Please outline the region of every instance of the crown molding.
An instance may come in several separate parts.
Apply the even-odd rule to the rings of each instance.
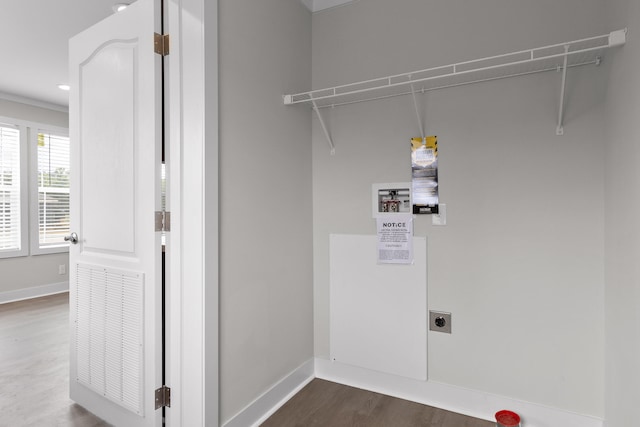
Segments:
[[[317,12],[326,9],[343,5],[350,3],[358,0],[299,0],[312,12]]]
[[[4,100],[28,105],[46,109],[68,113],[68,107],[66,106],[51,103],[30,98],[11,94],[3,92],[0,92],[0,100]]]

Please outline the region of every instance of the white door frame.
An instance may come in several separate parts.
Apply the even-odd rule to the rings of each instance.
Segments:
[[[171,389],[171,408],[167,410],[167,421],[171,427],[204,426],[215,427],[219,426],[218,365],[218,99],[218,0],[167,0],[168,21],[165,32],[170,34],[170,52],[168,58],[168,122],[169,126],[168,171],[169,183],[168,202],[171,213],[171,228],[167,240],[167,299],[168,303],[167,316],[167,384]]]

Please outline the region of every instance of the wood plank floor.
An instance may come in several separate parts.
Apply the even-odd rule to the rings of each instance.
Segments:
[[[0,305],[0,427],[103,427],[109,425],[70,400],[69,395],[69,315],[68,293],[64,293],[45,297]]]
[[[105,427],[109,425],[73,402],[68,398],[69,380],[69,314],[68,293],[0,305],[0,427]],[[322,380],[315,379],[261,425],[267,427],[493,427],[495,423],[476,419],[435,408]]]
[[[495,423],[466,416],[424,405],[319,379],[314,379],[260,426],[265,427],[495,427]]]

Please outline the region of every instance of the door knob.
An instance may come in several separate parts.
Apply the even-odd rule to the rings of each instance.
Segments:
[[[64,241],[68,241],[72,243],[73,244],[77,244],[78,242],[78,237],[77,233],[73,232],[71,234],[64,237]]]

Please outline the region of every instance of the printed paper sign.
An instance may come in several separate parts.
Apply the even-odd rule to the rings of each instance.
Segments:
[[[405,215],[383,216],[377,218],[378,254],[378,263],[385,264],[413,264],[413,226],[412,222],[413,218],[411,214]]]

